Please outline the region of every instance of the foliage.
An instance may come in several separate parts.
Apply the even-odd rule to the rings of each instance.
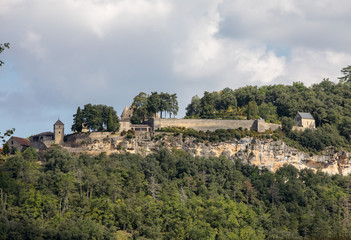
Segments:
[[[119,127],[120,127],[118,118],[117,113],[111,106],[101,105],[97,105],[85,104],[82,111],[79,106],[77,109],[77,113],[73,115],[74,119],[73,120],[72,131],[82,132],[83,126],[85,126],[89,129],[93,131],[105,131],[114,132],[118,131]]]
[[[339,78],[342,81],[349,82],[350,84],[351,80],[351,65],[350,65],[346,67],[341,70],[341,72],[342,72],[344,76]]]
[[[13,135],[13,134],[15,130],[15,128],[13,128],[9,130],[4,131],[6,132],[2,134],[1,133],[0,131],[0,139],[2,143],[5,143],[6,141],[6,139],[4,138],[9,137],[12,135]]]
[[[141,123],[150,118],[155,117],[155,113],[160,113],[161,118],[168,113],[170,118],[174,115],[175,116],[178,112],[179,108],[176,94],[162,93],[152,92],[151,95],[141,92],[135,97],[134,97],[132,105],[133,110],[133,114],[131,118],[131,123],[136,124]]]
[[[265,136],[265,134],[262,134],[245,129],[218,129],[213,132],[211,131],[199,131],[189,128],[167,127],[156,130],[156,132],[172,133],[176,136],[182,134],[183,140],[189,137],[195,138],[196,142],[222,142],[231,141],[234,139],[240,139],[248,136],[253,137],[257,137],[259,138]],[[161,135],[156,135],[156,141],[163,136]]]
[[[294,124],[294,120],[290,118],[286,117],[282,117],[282,131],[287,134],[289,134],[292,130]]]
[[[6,48],[9,49],[10,48],[10,44],[8,43],[3,43],[5,44],[0,44],[0,55]],[[0,68],[4,63],[1,59],[0,62]]]
[[[283,166],[276,173],[241,163],[240,159],[233,162],[223,157],[215,158],[195,158],[184,152],[177,150],[173,152],[163,150],[145,157],[129,154],[125,155],[115,154],[108,156],[103,153],[97,156],[85,155],[72,155],[60,148],[53,148],[46,151],[39,165],[39,155],[29,147],[22,154],[18,153],[0,164],[0,239],[7,239],[323,239],[344,239],[350,236],[350,188],[351,178],[338,175],[332,176],[306,169],[299,171],[292,166]]]
[[[253,119],[262,118],[271,123],[283,122],[283,130],[288,138],[287,141],[311,150],[315,144],[317,149],[324,148],[328,146],[343,147],[349,145],[351,138],[351,96],[350,77],[351,67],[347,66],[341,70],[343,76],[337,84],[328,79],[324,79],[319,83],[306,88],[302,82],[295,82],[291,85],[274,85],[258,87],[254,86],[247,86],[233,90],[226,88],[218,92],[205,92],[203,98],[194,97],[186,109],[186,118],[203,118],[226,119]],[[310,112],[315,119],[317,128],[331,126],[334,132],[326,135],[331,139],[323,139],[323,145],[321,139],[315,139],[320,132],[312,133],[308,131],[302,134],[297,133],[290,136],[292,119],[296,116],[297,112]],[[306,141],[307,137],[311,140],[309,145]]]

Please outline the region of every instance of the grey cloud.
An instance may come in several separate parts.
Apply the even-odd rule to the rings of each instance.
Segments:
[[[283,8],[284,3],[280,6],[275,4],[271,1],[259,2],[257,6],[253,6],[251,1],[242,4],[241,8],[236,7],[237,1],[224,1],[219,7],[222,18],[218,35],[223,37],[243,39],[256,39],[262,42],[279,45],[288,46],[291,48],[298,47],[306,47],[314,49],[333,49],[337,51],[351,51],[351,46],[346,43],[351,41],[350,27],[351,17],[347,9],[351,9],[351,5],[349,1],[344,0],[339,2],[331,1],[290,1],[294,7],[289,11]]]

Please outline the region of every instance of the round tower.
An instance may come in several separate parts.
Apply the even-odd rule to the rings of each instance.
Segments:
[[[64,124],[58,119],[56,123],[54,125],[54,140],[55,144],[57,144],[62,145],[64,141]]]

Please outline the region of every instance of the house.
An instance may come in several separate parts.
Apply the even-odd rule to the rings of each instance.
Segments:
[[[297,115],[296,115],[294,120],[295,122],[295,126],[299,126],[301,127],[314,129],[315,127],[315,120],[311,114],[310,113],[298,112],[297,111]]]
[[[21,151],[22,149],[30,146],[31,144],[29,139],[12,136],[6,143],[6,144],[9,148],[11,152],[15,152],[17,150]]]
[[[54,133],[52,132],[42,132],[44,133],[37,134],[30,137],[31,146],[37,149],[45,149],[49,148],[53,143],[54,145]]]

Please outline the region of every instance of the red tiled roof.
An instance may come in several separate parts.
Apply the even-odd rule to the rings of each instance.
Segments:
[[[17,142],[23,146],[30,146],[30,140],[23,138],[17,137],[13,137],[11,138],[17,141]]]

